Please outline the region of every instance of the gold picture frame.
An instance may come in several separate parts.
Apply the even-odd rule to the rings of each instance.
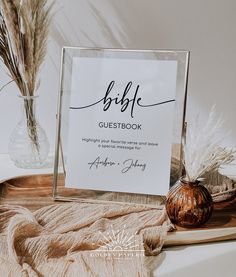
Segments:
[[[177,61],[178,66],[177,71],[176,98],[173,135],[172,152],[172,164],[170,172],[171,178],[170,186],[180,177],[182,169],[182,151],[181,142],[185,127],[185,117],[188,79],[189,59],[190,51],[180,50],[139,50],[94,48],[76,47],[63,47],[61,59],[60,86],[58,100],[57,123],[57,130],[54,169],[53,188],[53,196],[54,200],[65,201],[107,202],[108,201],[119,202],[140,203],[152,205],[161,201],[163,197],[147,194],[108,191],[100,190],[66,188],[64,182],[66,174],[66,164],[68,129],[69,113],[68,109],[70,100],[71,85],[72,63],[74,57],[110,57],[114,58],[118,57],[135,59],[143,58],[153,60],[153,59],[164,60],[172,60]]]

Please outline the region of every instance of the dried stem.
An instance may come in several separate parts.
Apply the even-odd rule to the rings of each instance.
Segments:
[[[37,124],[35,116],[34,107],[34,99],[24,99],[24,107],[27,124],[28,133],[30,138],[33,143],[34,141],[33,145],[36,149],[38,153],[39,151],[38,135],[37,130]]]

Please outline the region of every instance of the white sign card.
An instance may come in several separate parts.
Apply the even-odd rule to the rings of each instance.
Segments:
[[[165,195],[169,189],[171,160],[171,151],[173,136],[174,121],[176,102],[176,88],[178,64],[177,60],[144,59],[103,57],[81,57],[72,58],[71,90],[69,114],[69,126],[67,154],[65,187],[69,188],[88,189],[105,191],[124,192],[157,195]]]

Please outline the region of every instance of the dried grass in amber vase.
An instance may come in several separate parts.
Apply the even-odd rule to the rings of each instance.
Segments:
[[[185,170],[185,176],[180,179],[170,190],[167,196],[166,207],[167,213],[172,223],[184,227],[197,227],[207,222],[211,217],[213,209],[213,202],[211,194],[208,191],[206,187],[201,184],[204,175],[208,172],[218,171],[221,165],[227,164],[231,162],[235,159],[235,151],[225,148],[219,147],[219,143],[222,139],[222,132],[219,132],[223,122],[221,118],[217,118],[215,108],[212,108],[207,121],[203,126],[199,126],[197,123],[190,127],[183,142],[183,162]]]

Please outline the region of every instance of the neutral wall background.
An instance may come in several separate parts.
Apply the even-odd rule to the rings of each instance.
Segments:
[[[54,151],[55,131],[55,119],[59,79],[59,70],[61,46],[65,45],[115,47],[142,49],[185,49],[191,51],[191,55],[187,112],[187,120],[193,121],[196,114],[201,113],[201,121],[205,120],[211,106],[215,103],[218,112],[223,113],[225,120],[225,127],[224,132],[231,130],[230,137],[226,140],[227,145],[236,146],[236,125],[235,121],[236,115],[236,53],[236,37],[235,33],[236,19],[235,15],[236,7],[236,1],[232,0],[181,0],[175,1],[169,0],[57,0],[54,8],[55,14],[49,41],[47,58],[41,72],[41,86],[39,90],[40,97],[38,101],[38,118],[48,135],[51,145],[51,151]],[[20,109],[20,102],[17,98],[18,91],[13,83],[0,92],[0,153],[6,153],[9,135],[19,119]],[[0,88],[9,80],[1,65],[0,74]]]

